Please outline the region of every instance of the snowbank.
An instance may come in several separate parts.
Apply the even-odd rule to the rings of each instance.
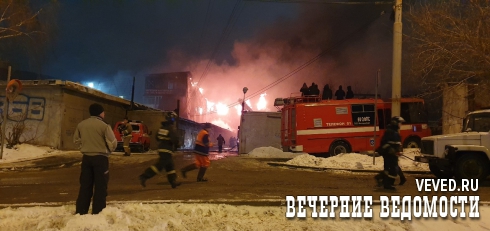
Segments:
[[[307,154],[300,155],[293,159],[286,162],[286,164],[299,166],[303,166],[325,168],[348,169],[358,169],[379,170],[383,169],[383,157],[375,157],[375,165],[373,165],[373,157],[366,155],[354,153],[350,153],[348,154],[342,154],[335,156],[327,158],[320,158]],[[399,164],[402,170],[411,171],[429,171],[428,164],[423,163],[415,162],[403,156],[399,158]],[[412,150],[404,151],[404,155],[412,159],[417,155],[417,152]]]
[[[20,144],[22,145],[17,145],[12,149],[4,148],[3,152],[3,156],[0,160],[0,164],[5,163],[10,163],[25,160],[35,159],[37,158],[61,154],[63,151],[56,150],[49,147],[44,147],[36,146],[28,144]]]
[[[280,149],[269,146],[270,147],[262,147],[256,148],[250,152],[248,153],[248,157],[261,158],[294,158],[305,153],[298,153],[284,152]]]
[[[130,203],[124,204],[110,205],[98,215],[73,215],[74,206],[50,207],[8,208],[0,210],[0,225],[2,231],[33,230],[110,230],[118,231],[123,230],[350,230],[481,230],[490,225],[490,220],[481,218],[490,216],[490,207],[480,206],[479,210],[481,219],[414,219],[410,221],[401,221],[397,219],[379,219],[379,206],[373,206],[373,219],[369,220],[356,218],[346,219],[333,218],[323,219],[285,219],[286,207],[233,206],[229,205],[203,204],[142,204]]]

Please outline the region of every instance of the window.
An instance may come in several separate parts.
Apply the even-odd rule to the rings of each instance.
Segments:
[[[406,124],[410,124],[427,123],[428,121],[427,115],[424,104],[421,102],[414,102],[410,103],[402,103],[401,106],[401,110],[400,115],[405,119],[406,123]]]
[[[131,127],[132,125],[133,132],[139,132],[140,128],[139,125],[132,124]]]
[[[363,104],[361,105],[352,105],[352,120],[354,125],[357,126],[364,126],[373,125],[374,127],[375,119],[375,105],[373,104]]]
[[[464,131],[485,132],[489,132],[490,130],[490,113],[476,113],[478,114],[473,114],[469,115],[464,124],[463,132]]]

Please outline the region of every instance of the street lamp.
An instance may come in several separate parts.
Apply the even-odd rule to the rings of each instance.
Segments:
[[[240,122],[238,138],[239,142],[237,148],[238,155],[240,155],[240,145],[242,145],[242,137],[243,137],[242,133],[243,129],[242,125],[243,119],[244,110],[245,100],[245,95],[249,88],[245,87],[243,89],[244,96],[242,102],[242,108]]]
[[[246,87],[244,87],[243,90],[244,95],[242,103],[242,114],[243,116],[244,109],[245,99],[245,95],[248,90],[248,88]]]

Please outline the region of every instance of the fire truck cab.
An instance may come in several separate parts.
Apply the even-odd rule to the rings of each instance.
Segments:
[[[378,147],[385,129],[391,118],[391,100],[369,99],[323,100],[317,97],[291,97],[282,99],[276,99],[275,106],[282,106],[281,133],[281,143],[284,151],[303,152],[313,154],[330,154],[331,156],[343,153],[374,151],[374,147]],[[427,116],[423,99],[411,98],[401,98],[401,115],[406,121],[400,129],[404,148],[418,148],[422,137],[430,136],[431,132],[427,124]]]

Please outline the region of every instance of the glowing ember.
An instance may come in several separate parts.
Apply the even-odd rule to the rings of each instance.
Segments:
[[[267,103],[265,97],[266,93],[263,94],[262,95],[261,93],[260,98],[257,104],[257,110],[262,110],[266,109],[267,105]]]
[[[199,88],[200,93],[203,94],[203,88]]]
[[[198,110],[199,110],[199,114],[202,115],[203,113],[203,109],[199,107]]]

